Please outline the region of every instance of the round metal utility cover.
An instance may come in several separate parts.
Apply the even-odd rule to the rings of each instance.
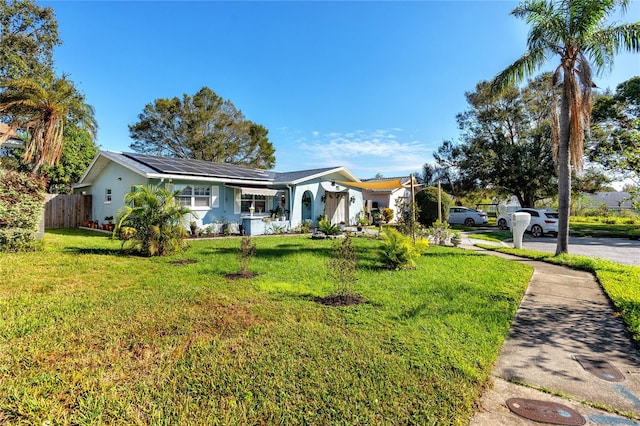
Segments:
[[[606,360],[590,358],[582,356],[575,356],[576,359],[586,371],[604,380],[615,382],[621,382],[625,380],[624,375],[613,365]]]
[[[586,421],[582,415],[573,409],[557,403],[551,402],[528,399],[516,398],[512,398],[506,401],[507,405],[511,411],[523,417],[534,421],[559,425],[578,426],[584,425]]]

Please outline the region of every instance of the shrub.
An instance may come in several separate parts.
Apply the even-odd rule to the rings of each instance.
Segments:
[[[44,206],[46,182],[43,178],[18,172],[0,172],[0,251],[29,251],[34,250],[38,247],[37,236]]]
[[[285,225],[271,224],[267,227],[267,233],[270,233],[275,235],[282,234],[287,232],[287,226]]]
[[[149,186],[135,186],[132,191],[125,195],[125,206],[118,213],[118,222],[115,235],[122,235],[122,227],[133,228],[135,232],[127,231],[128,240],[123,240],[123,248],[125,243],[129,243],[130,249],[135,250],[144,255],[149,256],[173,254],[186,248],[185,240],[188,234],[186,230],[187,216],[195,216],[195,213],[188,208],[177,203],[175,197],[179,191],[172,192],[164,188]]]
[[[387,223],[391,222],[392,221],[394,217],[394,213],[393,209],[389,208],[383,208],[382,212],[383,218]]]
[[[304,220],[293,228],[292,230],[295,232],[305,233],[309,233],[311,229],[313,226],[313,221],[312,221],[308,219]]]
[[[246,236],[243,236],[241,242],[240,249],[238,255],[239,260],[241,268],[241,274],[246,276],[249,275],[248,265],[249,259],[255,255],[256,249],[256,243],[252,241],[250,237]]]
[[[418,239],[414,245],[409,237],[403,235],[398,231],[392,228],[387,228],[381,233],[383,241],[381,257],[384,264],[391,269],[410,269],[416,266],[415,262],[428,248],[428,241],[424,239]]]
[[[342,230],[339,225],[335,224],[331,224],[326,215],[319,220],[318,225],[318,231],[319,231],[327,235],[336,235],[341,234]]]
[[[358,264],[358,258],[353,246],[351,237],[348,235],[341,241],[335,241],[332,246],[333,250],[332,258],[327,263],[328,275],[334,280],[337,294],[343,296],[353,294],[353,285],[357,280],[356,275]]]
[[[449,224],[446,222],[441,223],[436,220],[432,227],[428,228],[427,234],[432,241],[436,244],[441,245],[445,245],[447,241],[452,237],[452,233],[449,228]]]
[[[438,189],[434,187],[427,187],[415,195],[416,203],[418,207],[418,221],[425,226],[430,226],[438,220]],[[447,222],[449,209],[451,203],[451,199],[449,195],[441,191],[441,196],[442,220]]]

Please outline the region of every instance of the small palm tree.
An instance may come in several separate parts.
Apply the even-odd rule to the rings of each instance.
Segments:
[[[585,134],[589,128],[591,109],[591,93],[593,86],[591,66],[601,71],[612,64],[614,55],[620,51],[640,52],[640,23],[616,25],[607,25],[606,20],[619,6],[625,10],[631,0],[526,0],[512,11],[512,15],[525,20],[531,27],[528,39],[528,51],[494,79],[493,86],[495,90],[501,90],[508,86],[524,80],[547,62],[548,55],[559,56],[560,62],[554,74],[554,83],[561,84],[560,107],[555,109],[553,138],[558,168],[559,214],[559,230],[556,255],[568,252],[569,218],[571,178],[571,164],[577,169],[582,168],[583,145]]]
[[[189,217],[196,217],[195,213],[190,209],[179,204],[175,199],[179,191],[172,192],[162,187],[148,185],[134,187],[131,192],[127,193],[124,198],[125,206],[117,212],[117,225],[114,233],[119,236],[122,231],[129,229],[136,230],[124,232],[130,236],[126,239],[132,243],[131,248],[146,256],[165,255],[172,254],[185,248],[185,239],[188,234],[186,229]]]
[[[24,164],[30,164],[34,175],[44,165],[54,165],[58,163],[62,154],[64,145],[63,132],[68,122],[72,122],[89,133],[94,138],[97,130],[93,107],[85,103],[84,96],[78,92],[72,81],[63,76],[59,78],[49,74],[40,81],[30,78],[22,78],[3,82],[0,88],[0,117],[8,121],[9,129],[0,139],[0,144],[11,134],[17,130],[25,131],[25,147],[23,159]]]

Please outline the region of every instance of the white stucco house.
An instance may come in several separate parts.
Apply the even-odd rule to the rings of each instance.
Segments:
[[[396,222],[398,219],[397,205],[402,202],[407,203],[411,202],[411,178],[408,176],[404,177],[371,179],[364,179],[363,182],[367,187],[363,188],[363,198],[367,211],[378,209],[389,208],[394,211],[394,217],[391,222]],[[415,192],[419,191],[421,187],[414,184]]]
[[[335,182],[361,182],[344,167],[335,167],[287,172],[278,172],[256,169],[223,163],[153,156],[134,153],[100,151],[78,183],[74,187],[74,192],[92,195],[92,220],[102,222],[105,217],[115,216],[124,203],[124,196],[136,185],[160,185],[181,191],[178,200],[196,212],[199,218],[192,218],[201,228],[220,223],[235,224],[249,235],[268,233],[267,225],[271,217],[282,226],[290,229],[307,220],[315,222],[319,216],[326,214],[332,223],[356,224],[356,216],[363,208],[362,190]]]

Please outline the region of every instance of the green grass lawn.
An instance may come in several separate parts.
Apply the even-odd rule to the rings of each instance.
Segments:
[[[621,218],[578,217],[573,215],[570,219],[570,235],[576,237],[599,237],[622,238],[636,238],[640,237],[640,223],[637,219]],[[510,231],[489,230],[478,233],[474,233],[473,238],[494,241],[502,241],[513,238]],[[455,227],[455,229],[466,231],[473,231],[473,228]]]
[[[454,248],[430,247],[413,271],[391,271],[381,268],[377,256],[379,240],[354,239],[360,260],[356,290],[367,303],[348,307],[331,307],[317,303],[314,298],[331,294],[335,286],[326,278],[325,265],[331,254],[331,242],[311,240],[308,236],[255,238],[258,252],[248,268],[259,274],[255,279],[229,280],[224,274],[238,272],[239,239],[194,240],[185,255],[163,258],[140,258],[120,255],[118,242],[91,231],[67,230],[46,233],[45,252],[0,254],[0,424],[171,424],[467,424],[481,391],[488,385],[490,371],[532,273],[531,267]]]
[[[639,219],[616,217],[607,218],[603,217],[582,217],[572,216],[570,219],[570,232],[572,236],[589,237],[602,237],[625,238],[633,237],[636,238],[640,235],[640,223]]]

